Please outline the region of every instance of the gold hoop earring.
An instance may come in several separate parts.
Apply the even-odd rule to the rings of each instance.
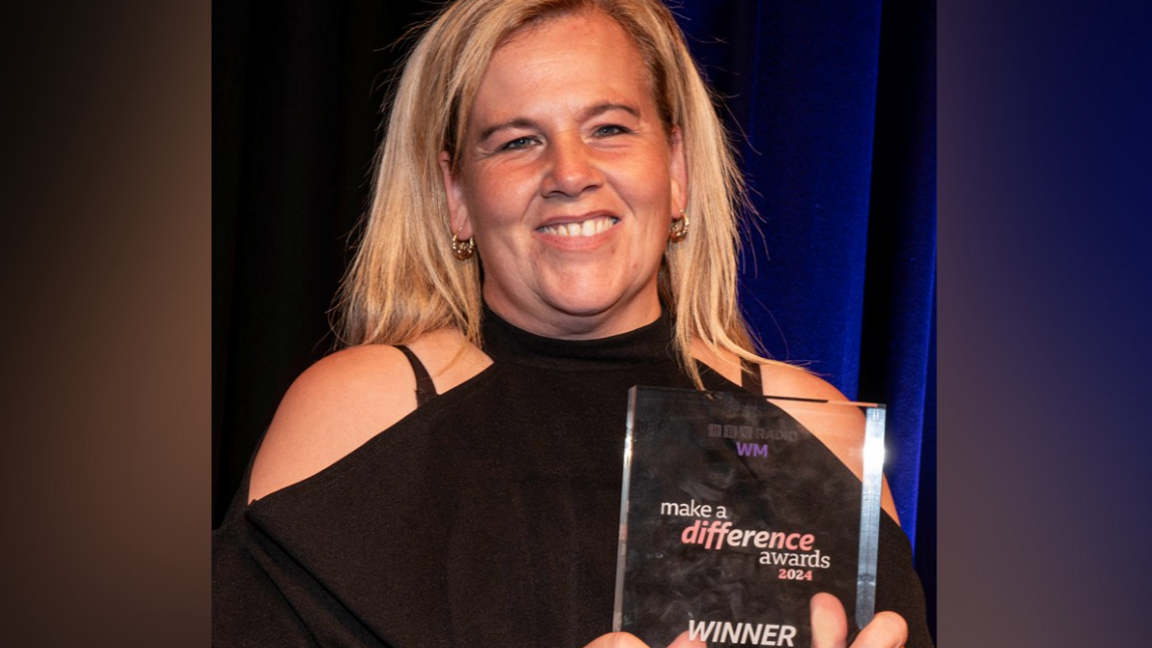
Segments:
[[[465,261],[469,259],[473,256],[475,248],[475,242],[473,237],[463,241],[458,240],[458,233],[462,230],[463,226],[452,235],[451,244],[451,249],[453,254],[458,260]]]
[[[687,235],[690,223],[684,209],[679,209],[681,218],[673,220],[669,232],[669,240],[673,243],[679,243],[685,240]]]

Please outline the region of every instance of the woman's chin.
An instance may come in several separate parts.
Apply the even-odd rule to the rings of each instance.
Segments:
[[[644,326],[659,316],[659,299],[645,300],[626,300],[617,295],[573,295],[569,294],[560,299],[554,300],[550,304],[561,327],[569,328],[573,333],[582,334],[588,337],[600,337],[622,333]]]
[[[660,309],[659,301],[654,284],[650,290],[641,290],[638,294],[625,288],[611,285],[610,278],[600,277],[601,281],[568,281],[541,286],[531,294],[518,296],[509,294],[490,284],[486,285],[485,298],[491,308],[504,319],[531,332],[548,336],[579,338],[596,338],[625,332],[647,325],[659,317]]]

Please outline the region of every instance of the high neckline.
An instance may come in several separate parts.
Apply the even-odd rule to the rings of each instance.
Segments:
[[[674,360],[672,320],[667,308],[663,309],[660,317],[652,323],[622,334],[591,340],[564,340],[540,336],[514,326],[495,313],[485,303],[483,313],[482,330],[484,350],[494,361],[550,369],[574,371],[601,370],[632,366],[657,364]]]

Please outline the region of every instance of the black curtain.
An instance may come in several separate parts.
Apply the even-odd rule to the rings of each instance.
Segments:
[[[888,404],[888,474],[904,529],[913,541],[935,628],[935,265],[936,259],[935,4],[894,0],[845,3],[828,0],[684,0],[672,5],[708,78],[723,97],[721,112],[735,135],[760,218],[748,229],[742,261],[741,299],[749,318],[773,357],[803,363],[854,398]],[[350,253],[348,237],[365,208],[387,84],[407,43],[396,44],[410,25],[434,13],[440,3],[378,0],[323,3],[288,0],[279,3],[213,2],[213,524],[217,525],[257,442],[292,379],[333,347],[327,311]]]

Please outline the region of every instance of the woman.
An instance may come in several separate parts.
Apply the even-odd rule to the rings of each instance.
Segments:
[[[238,501],[214,539],[214,632],[217,645],[583,645],[609,629],[626,390],[634,384],[726,390],[746,388],[812,398],[843,398],[832,386],[802,371],[757,357],[736,306],[736,235],[742,185],[708,95],[668,10],[657,1],[462,0],[444,9],[415,47],[396,91],[364,237],[341,294],[342,334],[349,346],[306,370],[288,391],[261,445]],[[881,601],[913,618],[910,645],[926,645],[922,606],[905,545],[882,550]],[[819,596],[812,609],[816,645],[843,645],[846,622],[838,603]],[[902,646],[906,630],[899,615],[884,612],[861,633],[858,644]],[[593,645],[635,640],[608,634]]]

